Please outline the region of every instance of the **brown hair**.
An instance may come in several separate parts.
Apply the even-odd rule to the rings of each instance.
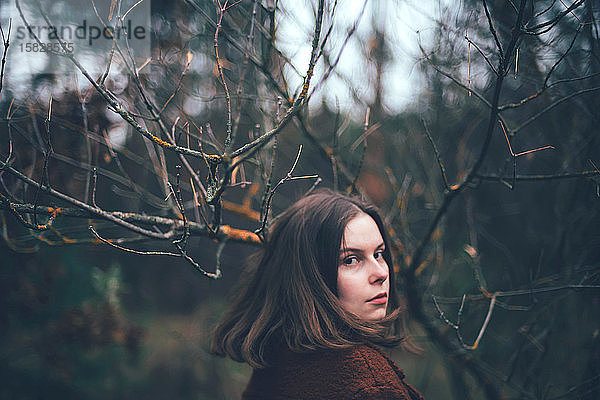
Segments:
[[[214,330],[211,351],[222,356],[226,355],[237,361],[244,361],[256,368],[264,367],[268,364],[269,352],[283,346],[295,351],[345,347],[368,341],[382,345],[396,345],[402,340],[398,335],[398,301],[393,264],[388,241],[381,217],[374,206],[357,198],[348,196],[328,190],[321,190],[299,200],[275,219],[264,246],[251,260],[246,276],[241,276],[242,282],[238,294],[231,306]],[[367,322],[344,310],[337,298],[337,270],[339,263],[341,241],[347,222],[362,212],[368,214],[376,222],[385,244],[384,258],[389,268],[390,285],[387,317],[377,322]]]

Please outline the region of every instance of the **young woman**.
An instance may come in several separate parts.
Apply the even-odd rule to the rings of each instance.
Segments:
[[[421,395],[404,381],[404,374],[376,345],[394,346],[401,341],[398,330],[398,303],[392,259],[381,217],[373,206],[356,198],[329,191],[319,191],[300,200],[275,219],[263,249],[253,258],[236,299],[215,329],[212,346],[213,353],[248,363],[255,369],[242,398],[246,400],[263,399],[422,399]]]

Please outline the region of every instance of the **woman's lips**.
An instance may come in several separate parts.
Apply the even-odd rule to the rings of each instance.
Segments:
[[[383,304],[387,303],[387,293],[381,293],[367,301],[368,303],[375,304]]]

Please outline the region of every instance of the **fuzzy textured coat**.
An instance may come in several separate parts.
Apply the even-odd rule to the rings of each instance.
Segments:
[[[422,395],[411,386],[404,381],[405,374],[376,346],[369,344],[364,344],[340,350],[325,350],[303,353],[295,353],[288,350],[280,352],[270,367],[254,370],[251,378],[242,396],[242,400],[324,400],[328,399],[335,400],[423,400]]]

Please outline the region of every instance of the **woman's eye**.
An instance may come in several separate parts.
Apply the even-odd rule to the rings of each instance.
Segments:
[[[343,263],[346,265],[354,265],[358,263],[358,258],[354,256],[350,257],[348,257],[343,260]]]
[[[384,257],[383,256],[384,251],[377,251],[374,256],[375,256],[376,259],[380,259]]]

